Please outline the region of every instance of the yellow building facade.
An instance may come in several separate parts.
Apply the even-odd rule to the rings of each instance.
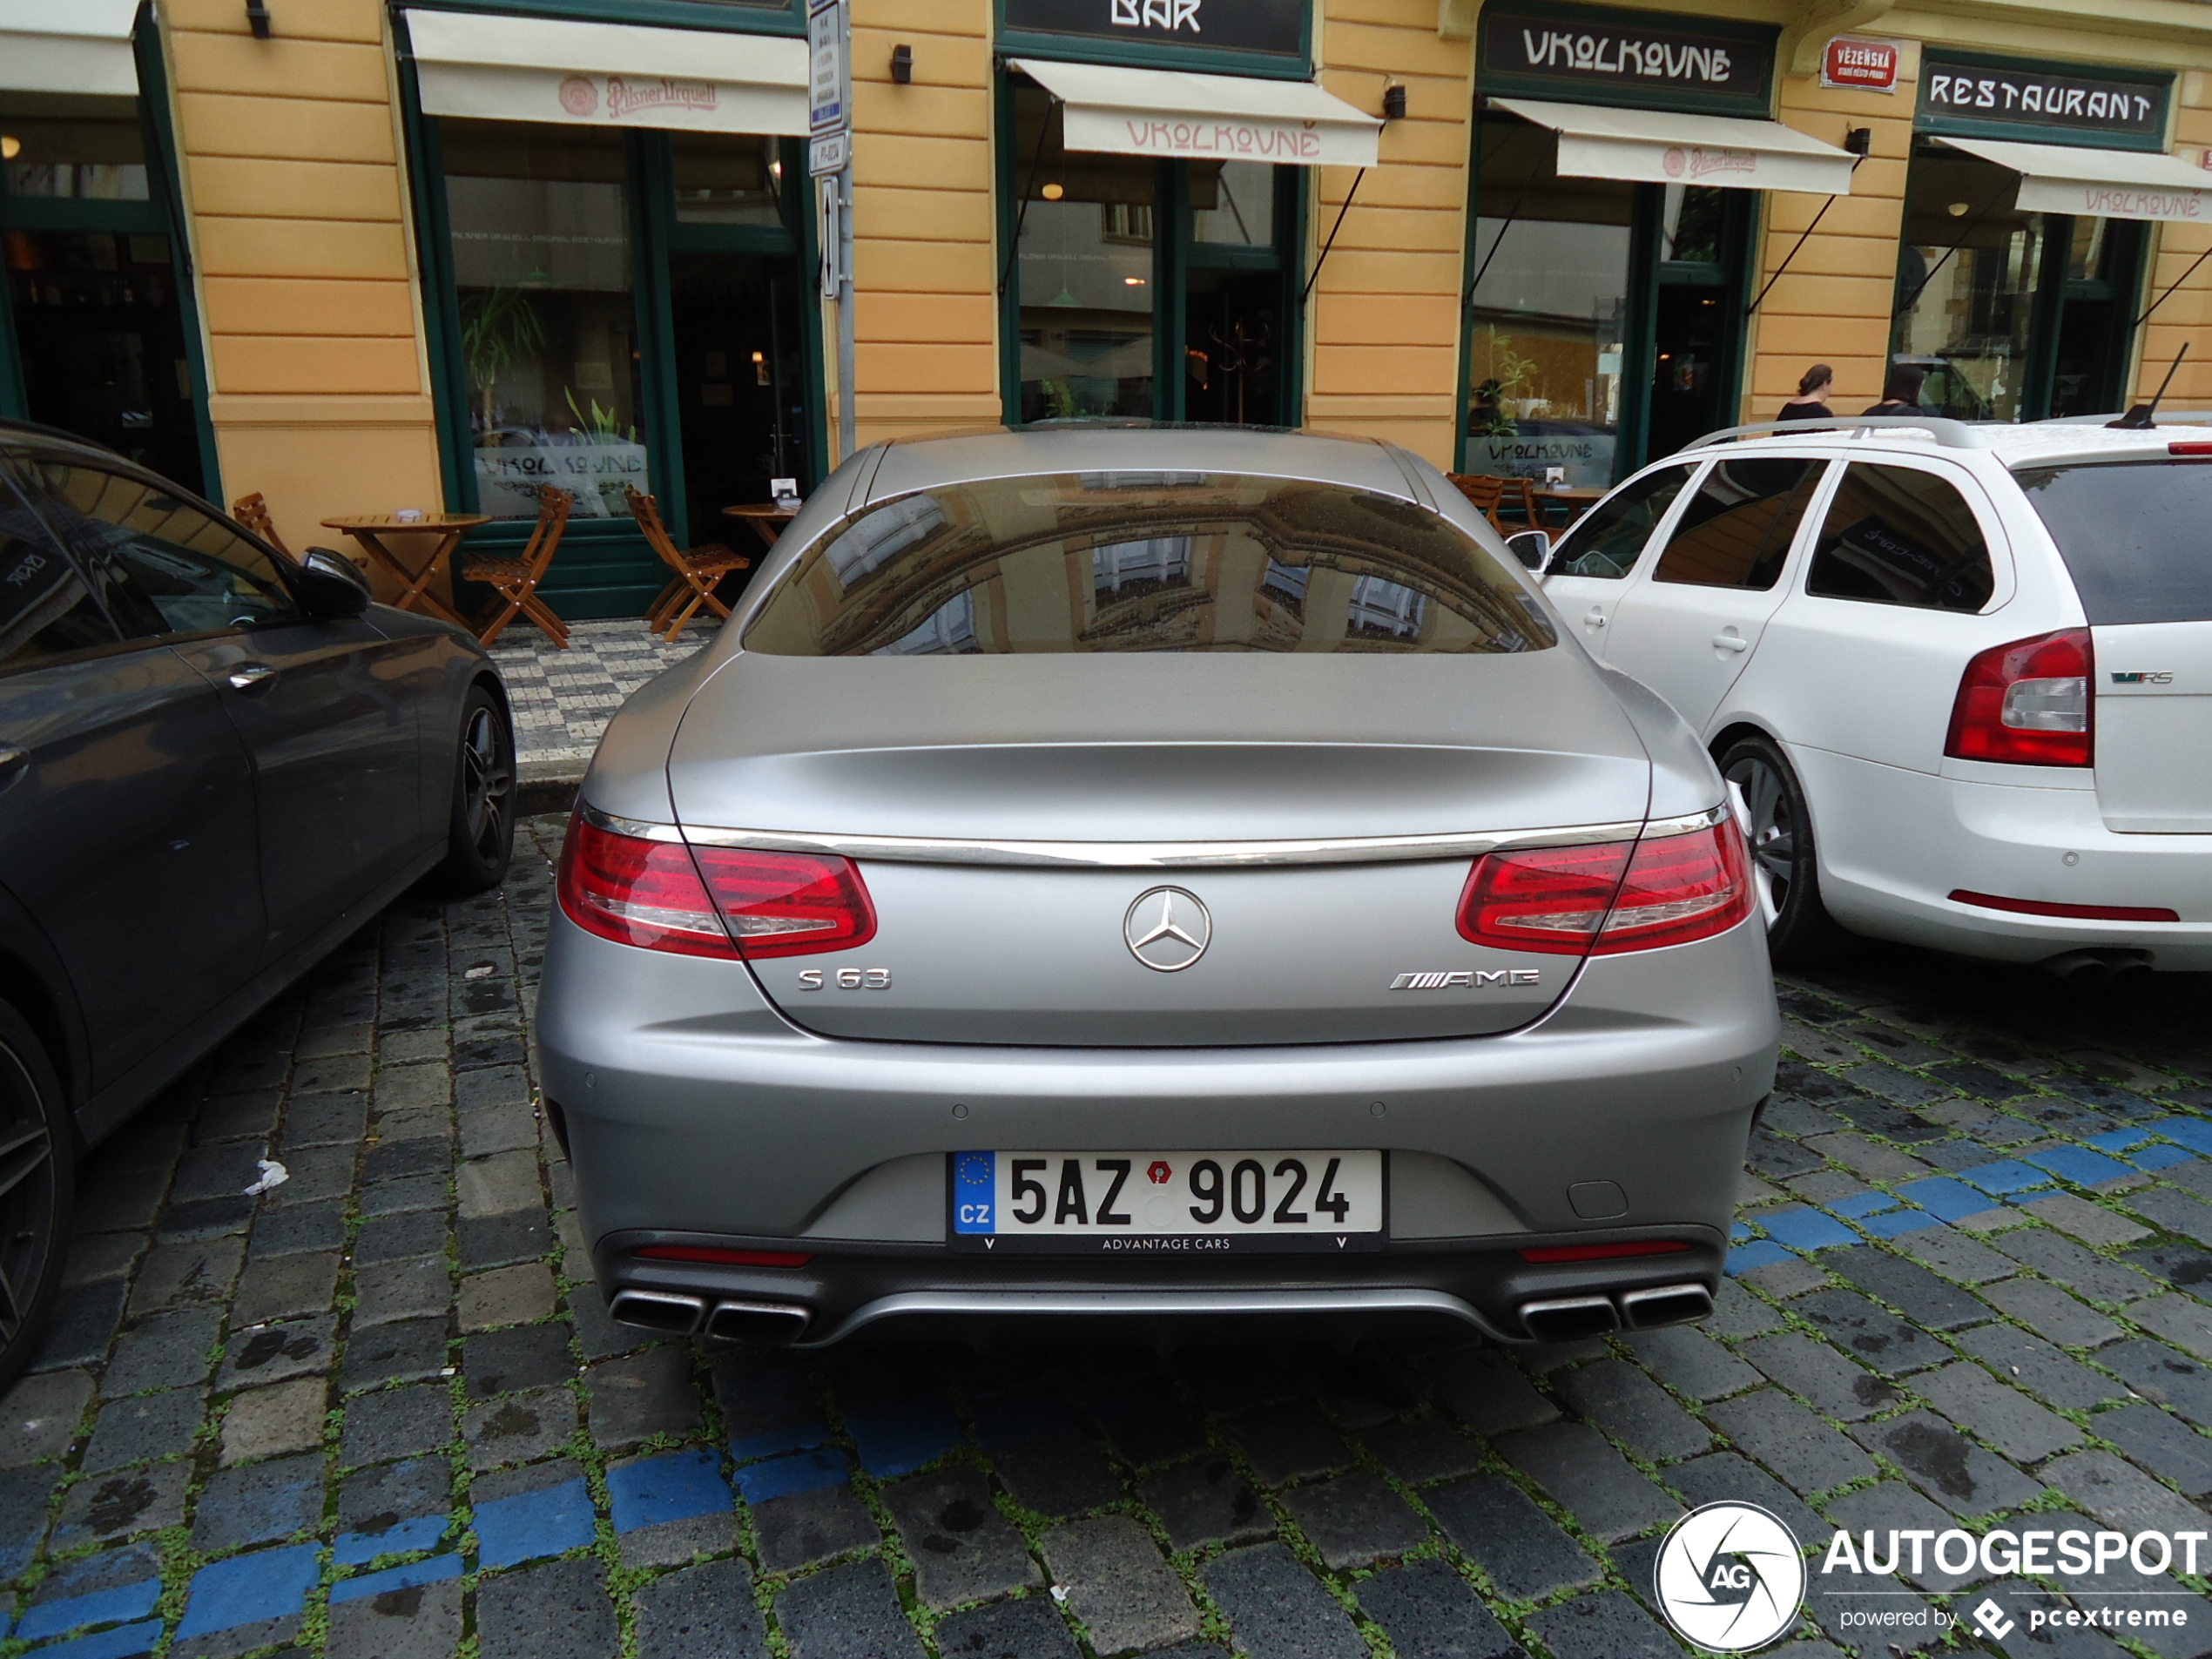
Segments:
[[[2169,406],[2212,405],[2212,11],[2193,1],[1684,0],[1667,7],[1482,0],[850,0],[853,392],[859,442],[1049,419],[1170,418],[1308,427],[1388,437],[1455,471],[1550,476],[1590,490],[1706,429],[1775,415],[1812,363],[1832,365],[1838,414],[1871,404],[1899,367],[1922,374],[1925,408],[2005,421],[2120,408],[2155,390],[2185,344]],[[225,501],[259,492],[291,547],[335,540],[324,518],[412,508],[485,513],[484,545],[517,542],[543,482],[570,489],[578,506],[550,593],[576,616],[634,614],[659,584],[624,508],[626,486],[655,492],[679,542],[746,539],[721,509],[814,485],[837,461],[840,300],[823,297],[821,195],[810,176],[807,21],[801,0],[487,0],[390,6],[375,0],[56,0],[0,32],[0,222],[10,297],[0,344],[0,410],[95,435]]]

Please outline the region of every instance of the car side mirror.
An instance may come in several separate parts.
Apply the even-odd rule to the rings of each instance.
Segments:
[[[348,560],[330,549],[317,547],[307,549],[299,568],[299,592],[307,609],[318,618],[342,619],[361,616],[374,597],[366,577]]]
[[[1540,575],[1544,572],[1549,562],[1553,545],[1549,533],[1540,529],[1522,531],[1506,538],[1505,545],[1528,570]]]

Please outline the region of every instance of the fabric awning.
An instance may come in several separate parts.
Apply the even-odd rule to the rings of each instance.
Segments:
[[[1309,82],[1023,59],[1008,64],[1040,83],[1064,105],[1064,147],[1069,151],[1303,165],[1372,165],[1378,164],[1380,120]]]
[[[2017,206],[2021,210],[2149,220],[2212,220],[2212,173],[2168,154],[2036,143],[1944,138],[1944,144],[2020,174]]]
[[[425,112],[440,115],[623,127],[663,128],[797,137],[808,133],[807,43],[800,38],[409,9],[405,14]]]
[[[1493,97],[1490,104],[1558,133],[1557,172],[1561,175],[1657,183],[1791,191],[1833,195],[1849,195],[1855,156],[1775,121]]]
[[[0,89],[37,92],[136,97],[139,89],[131,37],[138,0],[0,0]]]

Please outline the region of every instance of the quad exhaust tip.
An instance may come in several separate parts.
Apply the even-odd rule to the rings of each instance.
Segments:
[[[811,1311],[803,1305],[784,1303],[723,1300],[710,1307],[705,1298],[673,1292],[627,1289],[617,1291],[610,1307],[611,1317],[618,1322],[667,1334],[691,1335],[702,1332],[712,1339],[784,1345],[794,1341],[810,1322]]]
[[[1562,1342],[1602,1336],[1622,1328],[1639,1330],[1705,1318],[1713,1312],[1713,1295],[1703,1284],[1689,1283],[1625,1291],[1615,1297],[1600,1294],[1533,1300],[1522,1305],[1520,1316],[1530,1337],[1539,1341]]]

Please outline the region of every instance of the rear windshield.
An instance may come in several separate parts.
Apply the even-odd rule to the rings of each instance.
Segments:
[[[2114,624],[2212,619],[2212,464],[2155,460],[2024,469],[2014,475],[2058,545],[2091,624]]]
[[[945,486],[877,504],[829,530],[786,574],[745,631],[746,650],[786,656],[896,656],[1130,651],[1252,651],[1348,653],[1507,653],[1544,649],[1556,643],[1541,607],[1493,556],[1447,519],[1400,500],[1326,483],[1227,475],[1114,472],[1007,478]]]

